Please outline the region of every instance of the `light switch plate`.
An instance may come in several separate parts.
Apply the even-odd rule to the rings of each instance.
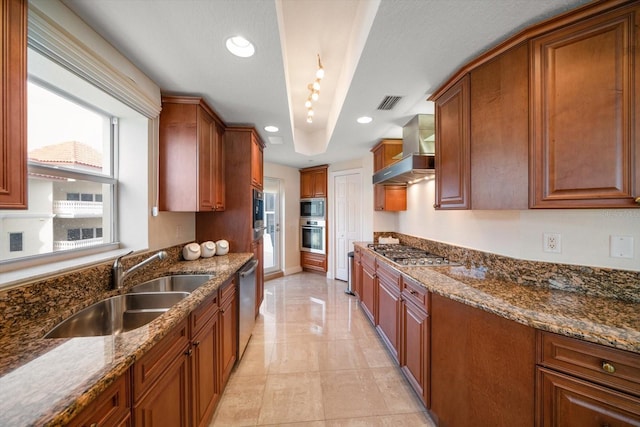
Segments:
[[[634,258],[634,238],[630,236],[610,235],[610,257],[617,258]]]

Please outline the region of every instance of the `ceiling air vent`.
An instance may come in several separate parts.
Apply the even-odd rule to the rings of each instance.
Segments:
[[[402,98],[401,96],[386,96],[382,101],[377,108],[377,110],[390,110],[394,108],[395,106]]]

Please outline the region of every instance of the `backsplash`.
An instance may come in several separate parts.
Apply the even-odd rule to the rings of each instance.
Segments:
[[[530,285],[581,293],[593,296],[618,299],[633,302],[640,302],[640,272],[595,267],[522,260],[442,243],[394,232],[374,232],[374,241],[377,242],[379,237],[390,237],[398,238],[401,244],[413,246],[447,257],[468,267],[484,271],[486,275],[524,285]]]

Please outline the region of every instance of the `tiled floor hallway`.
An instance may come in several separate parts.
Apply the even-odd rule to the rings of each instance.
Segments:
[[[265,299],[252,337],[242,360],[235,368],[219,404],[211,426],[381,426],[433,426],[428,416],[407,383],[353,297],[345,294],[346,282],[330,280],[322,276],[308,273],[301,273],[265,282]]]

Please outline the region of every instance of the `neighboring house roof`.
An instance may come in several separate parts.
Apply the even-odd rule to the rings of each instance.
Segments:
[[[79,165],[92,168],[102,169],[102,155],[92,147],[84,143],[76,141],[67,141],[31,150],[28,154],[28,160],[44,163],[48,163],[64,165]]]

